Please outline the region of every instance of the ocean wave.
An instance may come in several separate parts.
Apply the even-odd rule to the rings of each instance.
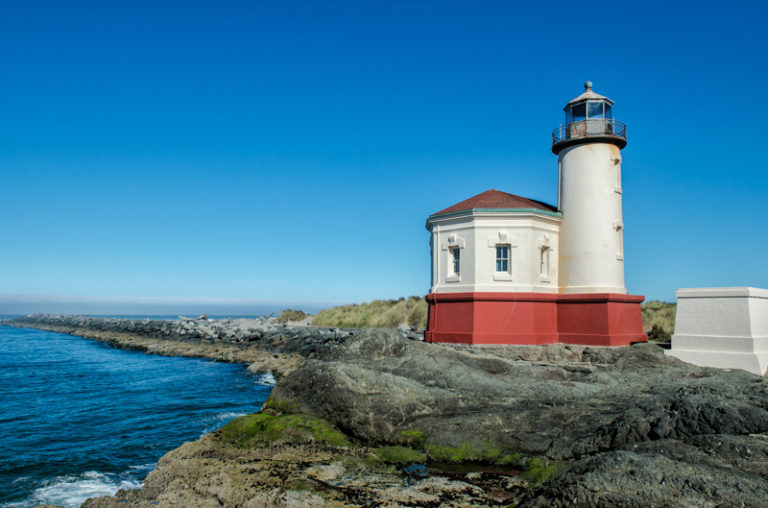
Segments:
[[[130,465],[129,470],[135,474],[135,472],[143,473],[145,472],[149,472],[154,469],[157,464],[158,463],[148,463],[146,464],[137,465],[131,466]]]
[[[143,483],[132,477],[131,473],[115,474],[90,471],[77,476],[60,476],[44,482],[32,492],[31,496],[25,501],[3,504],[1,508],[24,508],[42,504],[60,505],[69,508],[77,508],[88,498],[93,497],[114,495],[119,489],[138,489]],[[136,466],[136,470],[146,471],[146,465]]]
[[[265,386],[273,386],[277,383],[274,375],[270,372],[260,375],[256,382],[258,385]]]
[[[200,439],[207,434],[212,432],[222,427],[226,423],[235,418],[249,414],[250,413],[244,412],[224,412],[212,416],[211,418],[212,422],[204,428],[199,436]]]
[[[226,413],[221,413],[214,416],[214,419],[220,421],[229,420],[248,414],[247,412],[224,412]]]

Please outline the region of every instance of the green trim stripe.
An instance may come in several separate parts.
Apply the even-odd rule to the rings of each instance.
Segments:
[[[493,212],[516,213],[535,213],[560,218],[562,217],[562,212],[555,212],[534,208],[473,208],[471,209],[430,215],[427,220],[430,221],[437,218],[445,218],[465,214],[479,212]]]

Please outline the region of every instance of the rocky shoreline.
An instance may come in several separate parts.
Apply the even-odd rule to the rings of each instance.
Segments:
[[[427,344],[402,337],[398,331],[380,329],[342,330],[254,323],[112,320],[66,316],[33,316],[4,323],[76,334],[148,353],[205,357],[250,364],[253,370],[272,370],[282,375],[261,412],[236,419],[223,428],[166,454],[147,478],[142,489],[86,501],[83,507],[225,506],[764,506],[768,491],[768,384],[764,378],[744,372],[695,367],[664,355],[659,347],[648,343],[619,349],[561,345],[474,347]]]

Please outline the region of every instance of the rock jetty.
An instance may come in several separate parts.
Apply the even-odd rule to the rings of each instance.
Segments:
[[[314,356],[321,350],[331,352],[354,333],[350,330],[292,325],[288,323],[281,324],[271,319],[231,319],[211,320],[203,316],[197,319],[181,317],[177,320],[98,318],[83,316],[34,314],[2,322],[6,325],[28,327],[75,335],[108,343],[114,347],[167,356],[179,356],[207,358],[233,363],[249,363],[249,370],[256,372],[271,372],[281,375],[292,371],[306,359]]]
[[[84,508],[172,506],[626,506],[764,506],[768,487],[768,381],[746,372],[695,367],[664,355],[658,346],[646,344],[617,349],[559,345],[474,347],[429,344],[404,338],[396,331],[380,329],[347,330],[285,329],[287,333],[266,329],[254,340],[247,332],[236,340],[194,339],[215,347],[225,345],[246,350],[259,348],[298,359],[282,376],[261,412],[234,420],[223,428],[164,455],[141,489],[86,501]],[[55,327],[71,318],[36,316],[14,325]],[[195,340],[170,332],[162,341],[191,346]],[[111,327],[116,324],[81,321],[77,326],[96,325]],[[111,328],[98,333],[123,334],[127,331]]]

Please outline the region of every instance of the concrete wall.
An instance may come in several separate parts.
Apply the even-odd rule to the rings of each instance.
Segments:
[[[563,149],[559,154],[560,176],[559,207],[563,214],[560,232],[560,290],[565,293],[626,293],[624,274],[621,172],[621,156],[619,147],[608,143],[585,143]]]
[[[729,288],[699,288],[681,289],[677,291],[678,303],[675,329],[669,354],[687,362],[702,366],[743,369],[763,376],[768,368],[768,290],[748,287]]]
[[[559,217],[527,212],[468,212],[459,216],[433,219],[431,223],[432,239],[432,293],[487,292],[540,292],[557,293],[559,284],[558,256],[559,250]],[[496,245],[510,245],[510,273],[496,273]],[[461,252],[461,277],[453,277],[450,272],[451,248],[459,248]],[[542,278],[540,268],[540,252],[543,247],[548,247],[549,265],[548,276]]]

